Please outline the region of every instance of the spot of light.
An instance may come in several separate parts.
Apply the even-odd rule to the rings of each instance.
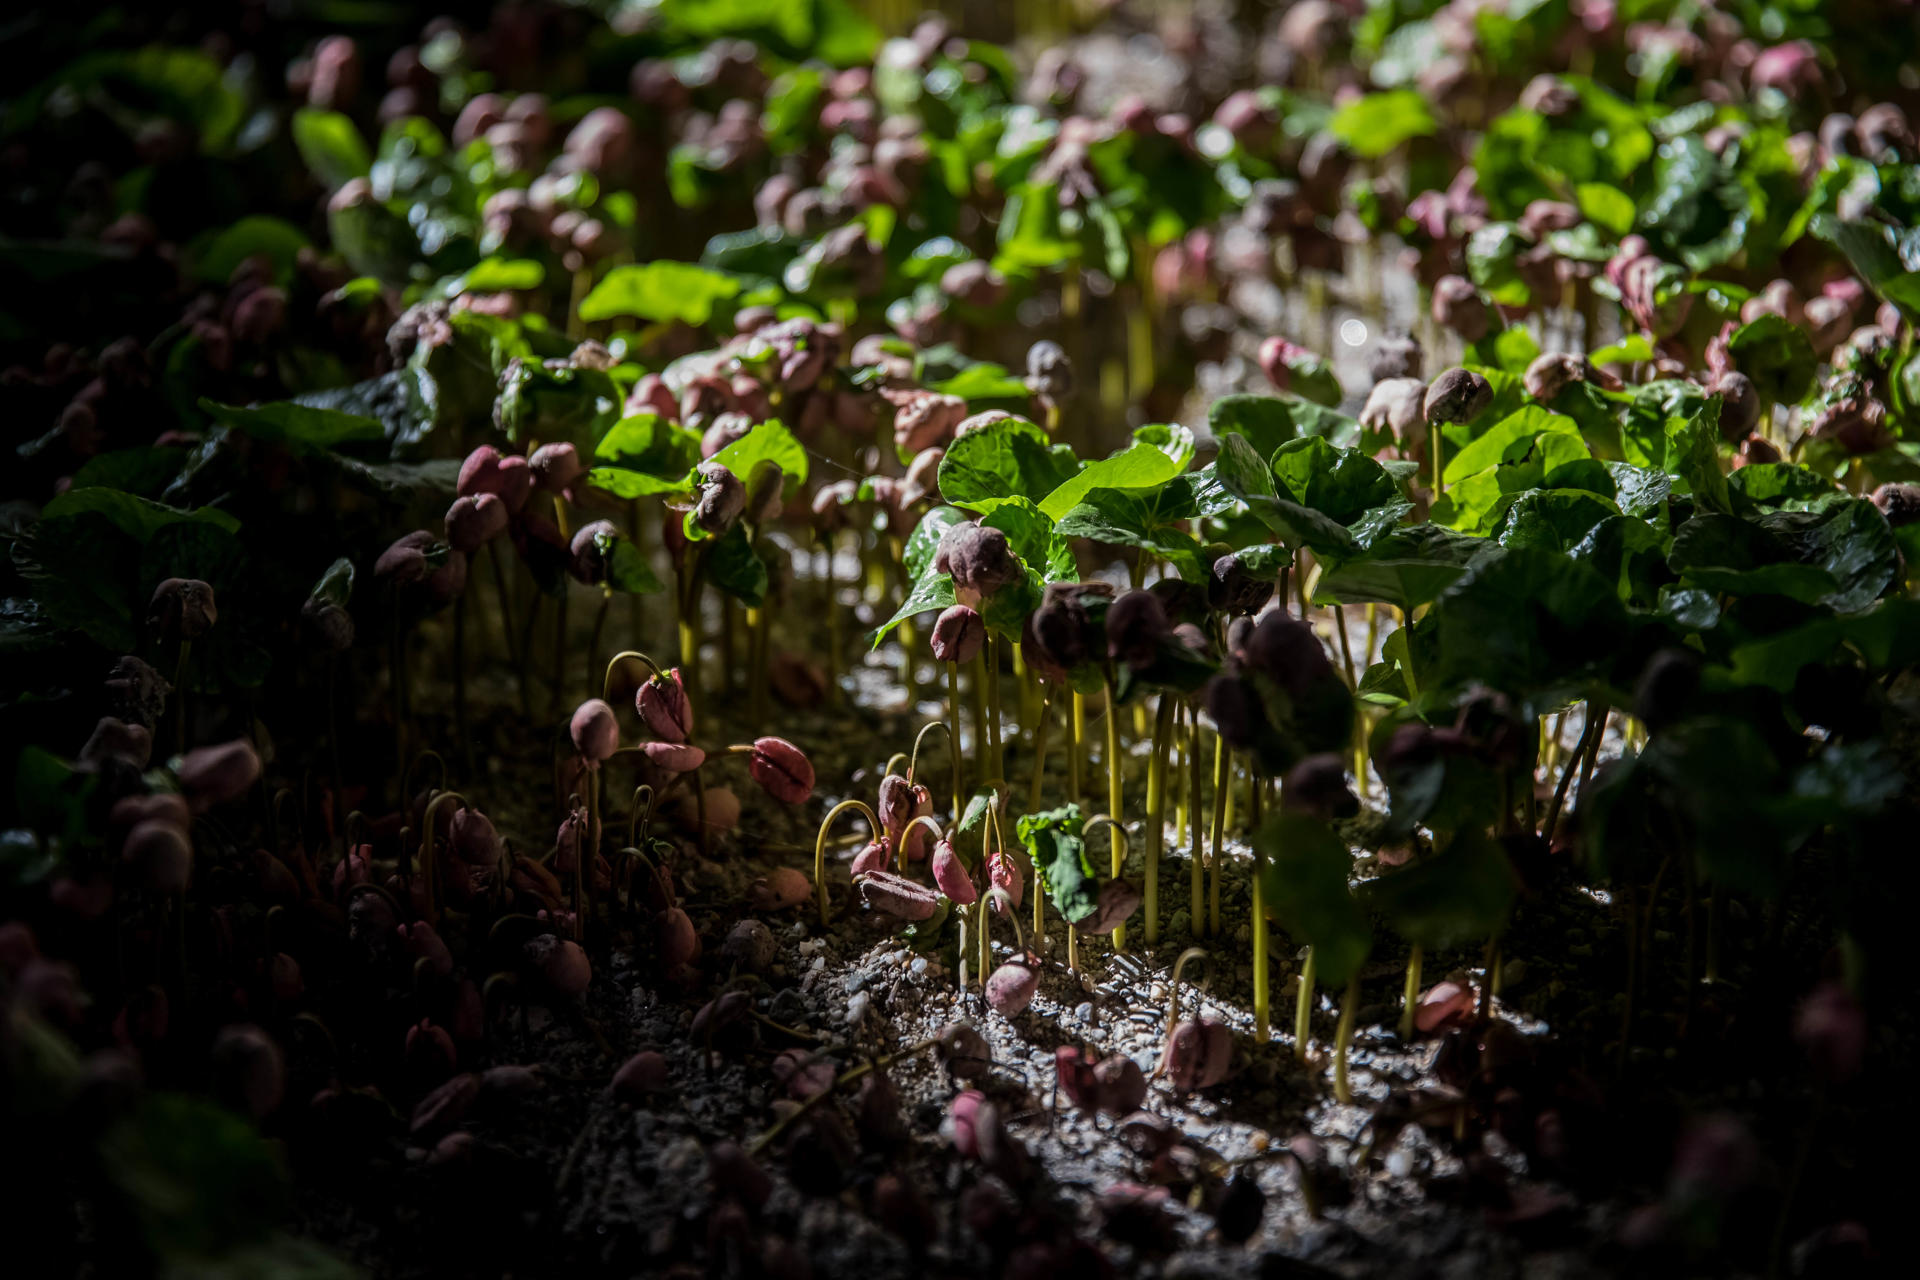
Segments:
[[[1347,345],[1356,347],[1361,345],[1367,340],[1368,332],[1366,325],[1360,320],[1350,318],[1341,324],[1339,330],[1339,337]]]

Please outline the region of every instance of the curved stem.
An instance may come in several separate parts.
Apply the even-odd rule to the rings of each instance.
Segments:
[[[628,846],[638,847],[642,837],[650,833],[650,827],[658,795],[650,784],[641,784],[634,789],[628,829]],[[646,799],[644,812],[641,807],[641,798],[644,791]]]
[[[589,866],[597,856],[600,842],[601,822],[599,807],[600,770],[595,767],[587,781],[588,836],[584,847],[576,858],[574,875],[575,941],[582,941],[588,907],[586,898],[591,879]]]
[[[995,903],[998,907],[998,913],[1007,916],[1016,935],[1016,955],[1028,954],[1028,950],[1018,913],[1014,906],[1011,896],[1006,890],[998,886],[991,886],[982,898],[983,903]],[[983,958],[988,954],[988,949],[983,946],[982,950]]]
[[[855,798],[840,802],[826,814],[817,834],[815,856],[815,886],[821,925],[825,927],[829,922],[828,897],[824,878],[826,839],[833,822],[843,812],[856,811],[867,821],[873,839],[879,839],[882,831],[879,821],[870,807]]]
[[[1197,959],[1208,966],[1210,978],[1210,955],[1205,949],[1196,946],[1185,949],[1175,961],[1169,986],[1169,1008],[1166,1031],[1170,1036],[1179,1023],[1179,990],[1183,971],[1189,961]],[[1206,983],[1204,979],[1199,985],[1204,989]]]
[[[441,791],[428,802],[423,822],[420,866],[426,917],[430,924],[435,922],[435,865],[434,836],[438,812],[443,803],[451,799],[462,808],[472,807],[464,796],[455,791]]]
[[[1360,992],[1358,968],[1348,982],[1336,1034],[1335,1079],[1335,1099],[1343,1105],[1351,1105],[1353,1100],[1349,1084],[1348,1069],[1349,1048],[1355,1023]]]
[[[906,776],[910,782],[917,777],[917,761],[923,740],[927,733],[936,729],[951,734],[951,728],[946,722],[936,720],[926,723],[916,735],[912,751],[908,759],[908,768]],[[887,772],[891,772],[891,760]]]

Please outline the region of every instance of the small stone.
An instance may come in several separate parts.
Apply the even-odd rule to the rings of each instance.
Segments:
[[[1074,1015],[1077,1020],[1084,1023],[1091,1023],[1094,1016],[1094,1008],[1091,1002],[1082,1002],[1075,1007]]]
[[[859,969],[847,974],[843,980],[844,990],[850,995],[860,992],[866,986],[869,979],[867,974]]]
[[[1412,1153],[1403,1148],[1397,1148],[1387,1155],[1385,1163],[1388,1174],[1395,1179],[1405,1179],[1411,1175],[1414,1163]]]
[[[845,1016],[845,1021],[848,1026],[858,1026],[864,1019],[870,1008],[870,997],[863,992],[852,997],[847,1004]]]
[[[916,957],[910,962],[909,971],[913,977],[920,978],[925,976],[929,967],[929,961],[924,957]]]

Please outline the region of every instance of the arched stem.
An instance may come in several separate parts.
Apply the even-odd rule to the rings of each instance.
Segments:
[[[622,663],[629,660],[641,662],[649,669],[652,677],[657,678],[663,675],[662,669],[646,654],[633,650],[623,650],[612,657],[606,666],[602,684],[602,699],[611,702],[610,691],[614,675]]]
[[[627,846],[637,847],[642,837],[650,833],[650,828],[658,795],[650,784],[641,784],[634,789],[629,821]],[[642,810],[642,793],[645,793],[645,806]]]
[[[413,794],[414,773],[424,763],[431,760],[436,770],[436,779],[429,792],[444,790],[447,779],[447,770],[444,758],[432,749],[422,749],[407,767],[403,779],[403,793],[399,801],[403,809]]]
[[[1189,947],[1181,953],[1175,962],[1169,987],[1169,1009],[1166,1030],[1169,1036],[1178,1024],[1180,1009],[1180,983],[1185,966],[1192,960],[1200,960],[1207,968],[1210,979],[1210,955],[1203,947]],[[1204,989],[1206,984],[1206,978],[1196,985]]]
[[[917,761],[923,741],[928,732],[936,730],[948,733],[951,740],[951,729],[945,722],[934,720],[924,725],[916,735],[912,752],[909,758],[907,777],[910,781],[917,777]],[[891,771],[891,761],[889,761],[889,771]]]
[[[828,834],[834,822],[841,813],[852,810],[859,813],[868,824],[873,838],[877,840],[881,834],[881,826],[872,809],[863,802],[855,799],[848,799],[839,803],[826,814],[819,829],[816,841],[814,874],[818,907],[822,928],[829,924],[828,899],[824,876],[826,843]]]
[[[438,812],[443,804],[449,800],[456,802],[462,809],[471,807],[466,798],[458,792],[440,790],[428,803],[424,816],[420,860],[420,872],[423,884],[425,915],[430,924],[435,922],[436,911],[435,894],[435,861],[434,836]]]

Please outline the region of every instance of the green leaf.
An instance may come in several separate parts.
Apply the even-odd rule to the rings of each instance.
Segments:
[[[1628,621],[1613,584],[1590,566],[1558,553],[1539,549],[1493,547],[1475,559],[1464,576],[1434,601],[1433,616],[1438,628],[1440,659],[1437,672],[1419,671],[1420,684],[1479,682],[1521,696],[1575,681],[1612,658],[1624,640]]]
[[[647,559],[630,539],[617,536],[611,538],[601,535],[602,550],[607,568],[607,586],[613,591],[635,595],[657,594],[665,590],[664,585]]]
[[[1404,939],[1433,951],[1477,943],[1498,936],[1504,929],[1518,895],[1518,882],[1503,848],[1483,831],[1472,827],[1458,831],[1439,853],[1367,883],[1364,897]]]
[[[1012,549],[1028,569],[1033,590],[1037,593],[1047,581],[1078,581],[1078,569],[1065,535],[1028,500],[1014,497],[1005,501],[980,519],[983,526],[997,529],[1006,534]]]
[[[701,562],[702,573],[711,584],[750,607],[758,608],[764,603],[769,583],[768,569],[749,540],[743,525],[736,524],[723,535],[706,543]],[[657,591],[660,587],[656,579],[652,590]]]
[[[292,137],[306,167],[327,187],[337,190],[351,179],[369,176],[373,158],[353,121],[342,113],[310,108],[295,111],[291,124]]]
[[[1359,425],[1354,419],[1321,405],[1299,399],[1257,395],[1237,394],[1219,398],[1209,409],[1209,429],[1219,438],[1234,433],[1245,437],[1261,458],[1269,458],[1281,445],[1298,436],[1325,436],[1337,444],[1354,444],[1359,438]]]
[[[264,215],[245,216],[217,233],[195,252],[196,278],[224,286],[242,263],[257,257],[264,257],[271,266],[275,283],[284,289],[292,279],[299,251],[310,244],[308,236],[298,228],[282,219]]]
[[[1031,394],[1023,379],[1008,372],[1003,366],[988,362],[979,362],[967,366],[951,377],[928,384],[930,390],[959,397],[968,401],[970,405],[977,401],[1016,400],[1025,403]]]
[[[41,512],[42,521],[91,513],[103,516],[136,542],[143,545],[168,525],[180,522],[203,522],[229,533],[237,532],[241,524],[230,513],[209,507],[184,511],[127,493],[103,488],[71,489],[48,502]]]
[[[784,424],[775,419],[757,424],[746,434],[715,453],[709,461],[724,465],[744,482],[761,462],[769,460],[780,467],[784,477],[783,494],[790,499],[807,479],[810,461],[804,447]]]
[[[1359,556],[1337,560],[1323,570],[1313,591],[1315,603],[1388,603],[1407,611],[1432,600],[1464,574],[1469,561],[1490,543],[1484,538],[1468,536],[1434,524],[1405,525],[1378,539]]]
[[[909,535],[903,549],[903,564],[909,576],[917,580],[929,572],[940,541],[948,529],[967,520],[967,513],[951,506],[938,506],[928,510]]]
[[[158,498],[178,474],[189,452],[186,448],[174,446],[141,446],[98,454],[88,460],[73,474],[71,489],[99,487],[124,491],[145,498]]]
[[[1017,836],[1030,859],[1051,904],[1070,925],[1085,919],[1097,908],[1100,881],[1081,834],[1084,823],[1081,810],[1076,803],[1019,817],[1016,828]]]
[[[40,746],[28,744],[21,747],[15,766],[14,806],[21,822],[40,835],[58,842],[60,848],[70,850],[97,843],[92,813],[99,774],[79,771]]]
[[[1727,476],[1730,495],[1736,512],[1746,513],[1760,507],[1805,506],[1837,492],[1834,483],[1811,469],[1783,462],[1748,465],[1732,472]]]
[[[630,316],[657,323],[678,321],[698,328],[710,322],[717,304],[737,296],[742,286],[736,277],[687,263],[661,260],[641,265],[616,266],[593,288],[582,302],[578,313],[584,321],[601,321]]]
[[[1268,914],[1294,938],[1313,946],[1316,978],[1328,986],[1341,987],[1360,969],[1373,945],[1368,919],[1348,888],[1353,859],[1345,844],[1326,824],[1301,814],[1282,812],[1270,817],[1251,840],[1259,859]]]
[[[1843,221],[1823,214],[1813,220],[1814,233],[1841,249],[1862,279],[1883,298],[1894,303],[1912,320],[1920,319],[1920,237],[1915,236],[1911,227],[1899,230],[1874,221]]]
[[[1342,449],[1321,438],[1310,437],[1286,442],[1272,455],[1271,466],[1276,482],[1295,500],[1322,513],[1340,525],[1350,525],[1368,511],[1398,500],[1401,490],[1378,462],[1355,449]]]
[[[1396,89],[1357,97],[1336,110],[1328,124],[1328,131],[1351,151],[1362,158],[1372,160],[1386,155],[1413,138],[1431,136],[1437,127],[1422,94],[1414,89]]]
[[[1736,368],[1752,380],[1761,397],[1763,412],[1772,404],[1795,404],[1804,398],[1813,383],[1817,360],[1809,338],[1804,330],[1778,315],[1764,314],[1735,330],[1728,344],[1728,350]]]
[[[1575,201],[1583,217],[1617,237],[1623,236],[1632,230],[1636,213],[1634,202],[1630,196],[1607,182],[1578,183],[1575,188]]]
[[[592,454],[596,465],[593,483],[612,492],[617,491],[599,479],[600,470],[613,469],[635,474],[638,480],[613,479],[621,486],[642,485],[644,493],[671,492],[686,489],[686,476],[700,461],[700,434],[658,414],[644,413],[619,420],[595,446]],[[642,492],[621,492],[618,497],[638,497]]]
[[[545,282],[546,268],[538,260],[491,257],[481,261],[459,276],[452,278],[443,291],[445,297],[455,297],[464,293],[492,293],[535,290]]]
[[[385,440],[386,433],[381,423],[372,418],[285,401],[246,407],[222,404],[203,397],[198,406],[218,423],[242,431],[257,440],[284,444],[298,452],[336,449],[347,445]]]
[[[139,1098],[130,1114],[113,1125],[100,1139],[101,1169],[127,1202],[148,1246],[163,1257],[213,1257],[264,1237],[286,1207],[289,1181],[274,1151],[245,1121],[214,1103],[167,1093],[149,1093]]]
[[[1881,670],[1900,669],[1920,663],[1920,601],[1896,597],[1877,602],[1868,611],[1848,617],[1818,619],[1736,647],[1729,658],[1737,682],[1768,686],[1784,694],[1792,692],[1801,669],[1853,651],[1859,653],[1871,667]]]
[[[1578,424],[1571,418],[1552,412],[1537,405],[1529,405],[1499,421],[1487,431],[1445,461],[1443,477],[1446,484],[1451,485],[1504,462],[1517,461],[1532,452],[1537,439],[1544,434],[1558,432],[1579,438]]]
[[[1150,492],[1096,489],[1061,518],[1055,530],[1061,538],[1086,538],[1106,545],[1136,548],[1167,560],[1185,581],[1204,582],[1208,572],[1199,541],[1181,525],[1199,514],[1189,495],[1182,495],[1174,485]]]
[[[1111,457],[1090,463],[1045,496],[1039,503],[1040,510],[1051,519],[1057,520],[1096,488],[1125,489],[1150,489],[1165,484],[1185,469],[1186,463],[1151,443],[1137,443]]]
[[[1752,520],[1717,514],[1697,515],[1677,528],[1668,564],[1691,584],[1734,595],[1777,595],[1847,613],[1863,612],[1895,580],[1901,559],[1892,531],[1870,501],[1836,494],[1804,510],[1770,511]]]
[[[355,580],[355,568],[351,558],[341,557],[335,560],[322,575],[309,594],[310,598],[322,600],[342,609],[349,607]]]
[[[951,504],[985,512],[1004,499],[1018,497],[1038,502],[1073,476],[1080,466],[1070,447],[1054,444],[1040,427],[1016,416],[970,430],[950,443],[938,469],[940,495]]]

